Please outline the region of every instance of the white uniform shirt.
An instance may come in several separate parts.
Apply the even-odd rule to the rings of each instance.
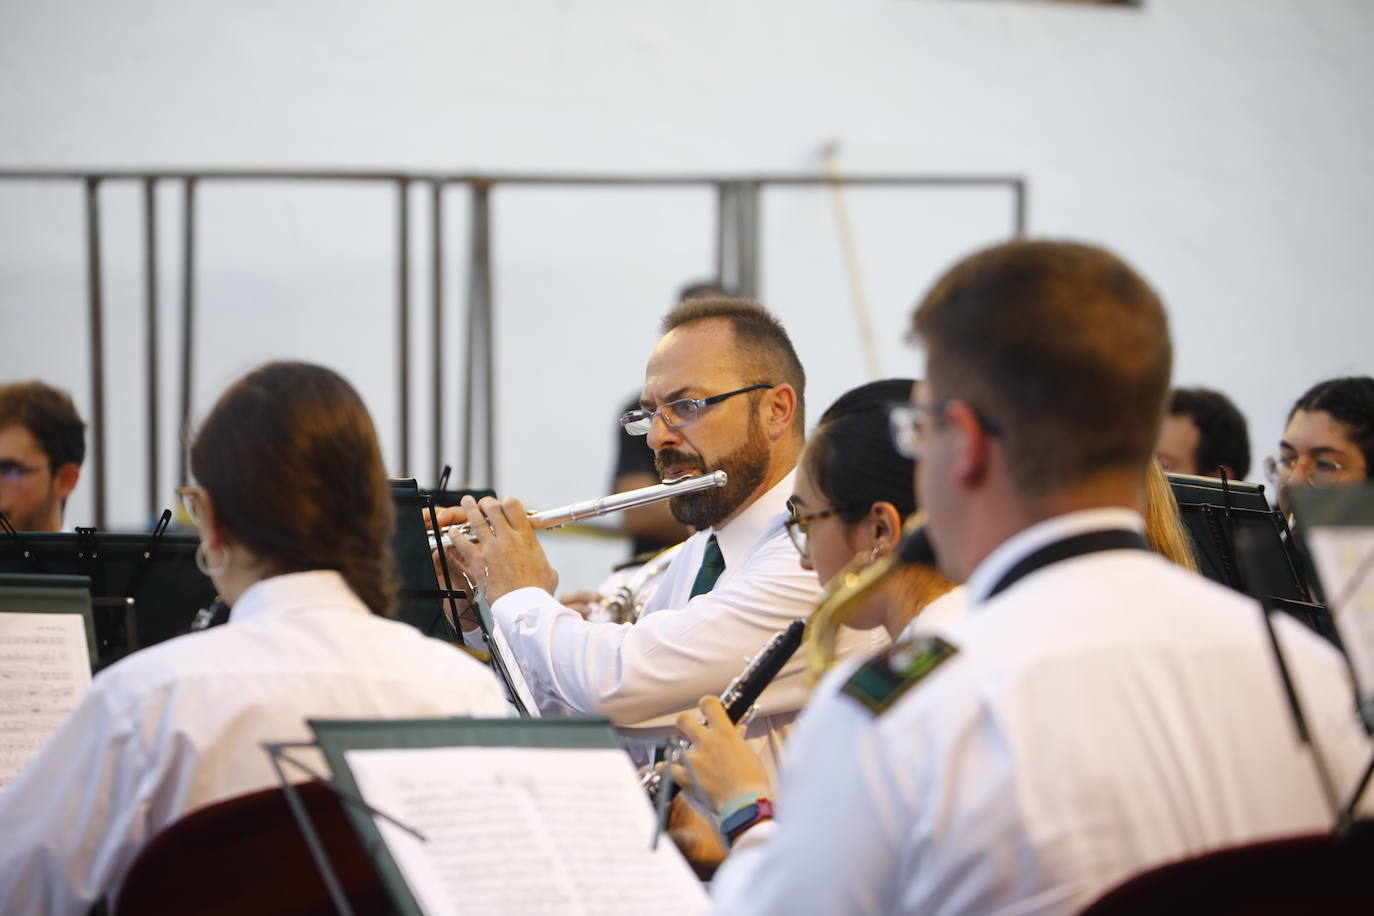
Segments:
[[[776,825],[752,840],[748,831],[713,882],[718,913],[834,913],[1010,914],[1075,912],[1135,872],[1216,847],[1330,828],[1334,822],[1307,750],[1300,746],[1257,604],[1141,550],[1116,550],[1081,556],[1037,570],[989,600],[981,600],[1016,562],[1043,545],[1090,530],[1144,527],[1133,512],[1107,510],[1070,515],[1030,528],[1001,545],[969,578],[970,611],[942,631],[959,650],[877,716],[839,689],[856,666],[838,668],[821,687],[795,735],[782,773]],[[1275,621],[1287,659],[1342,798],[1348,797],[1372,751],[1358,720],[1346,668],[1336,651],[1299,624],[1280,615]]]
[[[118,887],[141,847],[160,830],[194,808],[278,784],[260,742],[310,740],[305,718],[359,718],[464,715],[499,717],[508,714],[503,690],[491,671],[460,650],[424,636],[410,626],[372,615],[335,571],[317,571],[276,576],[253,584],[236,601],[228,624],[146,648],[100,673],[68,720],[15,782],[0,795],[0,895],[5,913],[85,913],[94,900]]]
[[[679,712],[694,708],[703,695],[721,693],[774,634],[813,611],[820,590],[814,573],[800,568],[798,554],[784,527],[794,474],[790,473],[720,529],[695,533],[677,554],[637,624],[589,623],[543,590],[528,586],[493,601],[492,612],[542,708],[550,699],[577,713],[609,716],[627,737],[660,740],[673,732],[671,726]],[[787,729],[809,696],[804,661],[799,653],[760,697],[757,715],[747,733],[750,744],[769,768],[775,767]],[[711,592],[688,599],[709,538],[716,535],[726,567]],[[845,630],[840,635],[839,650],[846,655],[878,648],[886,643],[886,635]]]

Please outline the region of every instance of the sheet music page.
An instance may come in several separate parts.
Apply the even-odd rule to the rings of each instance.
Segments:
[[[91,682],[89,651],[83,616],[70,613],[20,613],[0,612],[0,792],[10,785],[69,715]]]
[[[1321,526],[1312,528],[1305,535],[1334,620],[1351,663],[1362,698],[1367,699],[1374,695],[1374,528],[1353,526]]]
[[[541,718],[541,713],[520,667],[498,623],[494,622],[491,630],[492,647],[504,664],[512,688],[530,718]]]
[[[584,914],[588,916],[627,914],[697,914],[708,908],[707,894],[671,841],[663,840],[655,851],[649,848],[655,827],[652,809],[627,756],[619,749],[451,747],[347,751],[344,755],[364,797],[371,805],[425,834],[424,844],[386,820],[374,819],[423,912],[437,916],[483,914]]]

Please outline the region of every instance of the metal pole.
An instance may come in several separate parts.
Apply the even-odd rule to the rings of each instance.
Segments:
[[[485,486],[494,486],[493,395],[491,301],[490,185],[479,183],[472,186],[467,316],[466,373],[462,454],[465,485],[472,486],[478,481],[473,464],[474,439],[483,438]],[[481,422],[477,418],[479,390],[483,401]]]
[[[432,469],[436,482],[442,468],[443,390],[443,208],[443,182],[435,179],[432,183],[432,236],[431,240],[432,298],[433,414]]]
[[[396,472],[396,476],[405,476],[410,473],[410,390],[409,386],[410,356],[410,237],[409,179],[402,178],[397,182],[398,258],[397,282],[398,338],[399,465]]]
[[[146,308],[147,394],[147,515],[151,519],[159,514],[159,446],[160,442],[159,383],[157,234],[156,215],[156,178],[151,177],[144,179],[145,277]]]
[[[180,439],[180,482],[183,486],[189,483],[189,448],[191,433],[194,325],[194,292],[196,179],[187,177],[184,184],[183,234],[182,308]]]
[[[90,373],[92,400],[92,420],[95,527],[103,530],[106,525],[106,429],[104,401],[103,317],[99,196],[100,178],[88,175],[85,180],[88,271],[88,293],[90,336]]]
[[[731,253],[734,236],[732,219],[733,215],[734,187],[728,182],[722,181],[715,184],[717,200],[716,249],[716,280],[726,291],[735,292],[736,272]]]
[[[757,298],[759,285],[758,256],[758,246],[760,227],[760,185],[758,181],[741,182],[738,192],[737,213],[737,248],[738,295],[748,298]]]
[[[1017,178],[1012,184],[1013,196],[1013,204],[1014,236],[1018,238],[1025,236],[1027,229],[1027,201],[1028,191],[1025,180]]]

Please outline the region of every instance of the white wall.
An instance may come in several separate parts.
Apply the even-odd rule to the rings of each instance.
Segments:
[[[838,138],[846,172],[1017,173],[1030,180],[1030,231],[1107,243],[1137,265],[1163,293],[1174,319],[1178,384],[1208,384],[1231,393],[1250,419],[1257,459],[1275,443],[1287,405],[1314,380],[1372,370],[1374,276],[1367,268],[1374,186],[1367,163],[1374,136],[1374,5],[1360,0],[1146,0],[1143,10],[935,0],[621,2],[199,3],[132,0],[116,4],[8,1],[0,9],[0,167],[282,166],[603,173],[819,171],[821,144]],[[502,189],[496,195],[500,488],[544,507],[604,491],[617,409],[637,388],[656,322],[680,282],[710,274],[713,210],[708,192]],[[384,190],[351,186],[218,185],[202,191],[198,412],[239,372],[274,355],[316,359],[345,371],[369,400],[391,457],[397,455],[391,257],[395,208]],[[0,379],[40,376],[63,385],[89,410],[80,191],[74,185],[0,185]],[[859,192],[849,199],[888,374],[916,374],[920,359],[900,342],[908,309],[940,268],[961,253],[1007,234],[1007,197],[987,191]],[[828,197],[819,190],[776,190],[765,195],[763,299],[786,320],[812,376],[812,414],[865,375]],[[137,188],[112,184],[104,193],[111,520],[139,525],[144,510],[140,229]],[[176,187],[162,188],[164,468],[173,466],[177,324]],[[465,192],[450,191],[447,454],[456,457]],[[416,212],[416,418],[429,415],[424,212]],[[556,546],[568,585],[584,584],[619,547]],[[411,471],[429,477],[430,431],[416,424]],[[90,519],[89,481],[74,495],[68,524]]]

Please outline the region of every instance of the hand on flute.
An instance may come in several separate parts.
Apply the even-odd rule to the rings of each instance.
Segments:
[[[470,496],[464,496],[457,510],[451,508],[439,511],[440,525],[468,522],[474,541],[464,537],[451,538],[452,544],[446,549],[448,557],[483,591],[488,601],[493,602],[512,591],[529,586],[541,588],[552,594],[557,587],[558,576],[549,564],[521,501],[513,498],[500,500],[485,496],[479,503]]]
[[[685,764],[675,764],[673,772],[673,781],[690,791],[714,812],[718,812],[725,803],[742,795],[754,793],[760,796],[772,795],[771,780],[757,756],[746,743],[743,736],[746,726],[733,726],[718,697],[706,696],[699,702],[700,714],[690,711],[680,714],[676,722],[677,731],[693,745],[684,752]]]

